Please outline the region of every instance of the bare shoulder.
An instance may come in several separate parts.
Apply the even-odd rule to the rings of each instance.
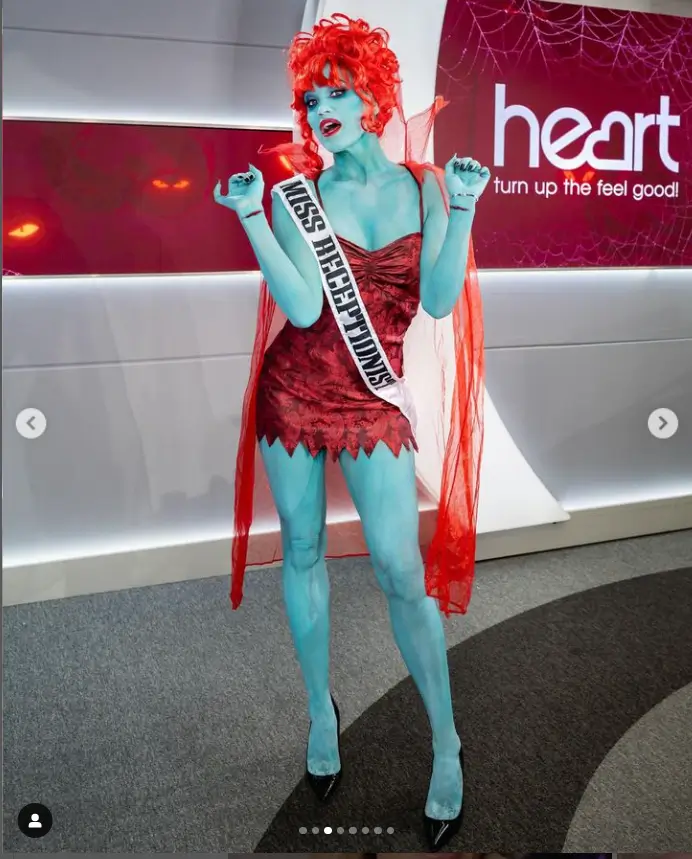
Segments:
[[[429,167],[421,167],[423,192],[427,200],[431,202],[438,201],[443,202],[441,186],[441,181],[434,170]]]
[[[422,168],[422,188],[423,200],[426,216],[446,216],[446,207],[441,182],[436,173],[432,168]]]

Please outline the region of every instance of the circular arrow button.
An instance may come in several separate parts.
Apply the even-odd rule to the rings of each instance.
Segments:
[[[19,413],[16,419],[16,429],[23,438],[30,440],[37,439],[45,432],[47,425],[47,419],[43,412],[36,408],[26,408]]]
[[[675,435],[678,429],[679,423],[677,415],[671,410],[667,408],[658,408],[649,415],[648,422],[648,428],[650,432],[655,438],[662,439],[668,439]]]

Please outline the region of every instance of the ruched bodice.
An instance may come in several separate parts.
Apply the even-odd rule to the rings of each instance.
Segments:
[[[410,424],[398,409],[380,399],[367,388],[343,339],[328,302],[325,297],[320,317],[310,328],[300,329],[287,322],[265,353],[257,391],[257,437],[272,443],[278,438],[290,454],[301,443],[314,455],[325,448],[333,459],[346,449],[355,457],[361,448],[369,455],[379,441],[384,441],[397,456],[403,446],[416,448]],[[403,346],[405,334],[418,310],[420,298],[420,259],[422,239],[422,207],[421,203],[421,231],[403,236],[378,249],[370,251],[340,236],[339,241],[348,260],[373,327],[395,373],[403,375]]]

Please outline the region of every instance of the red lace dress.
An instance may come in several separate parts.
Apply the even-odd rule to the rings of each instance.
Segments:
[[[367,388],[343,339],[326,298],[316,324],[307,329],[298,328],[287,322],[265,353],[257,389],[256,433],[259,439],[265,438],[271,445],[277,438],[290,454],[302,443],[313,456],[324,449],[335,460],[344,449],[355,457],[361,448],[369,456],[378,442],[383,440],[397,457],[402,447],[418,449],[409,422],[398,408],[380,399]],[[403,376],[403,339],[418,310],[420,298],[420,256],[422,239],[423,205],[421,189],[420,200],[421,231],[406,235],[379,249],[369,251],[341,237],[339,241],[348,260],[370,319],[395,373]]]

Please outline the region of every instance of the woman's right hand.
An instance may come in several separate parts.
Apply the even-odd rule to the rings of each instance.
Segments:
[[[214,200],[219,204],[234,211],[241,217],[262,208],[262,204],[264,189],[264,181],[260,170],[249,164],[249,172],[235,174],[230,177],[227,194],[222,193],[221,181],[218,182],[214,190]]]

